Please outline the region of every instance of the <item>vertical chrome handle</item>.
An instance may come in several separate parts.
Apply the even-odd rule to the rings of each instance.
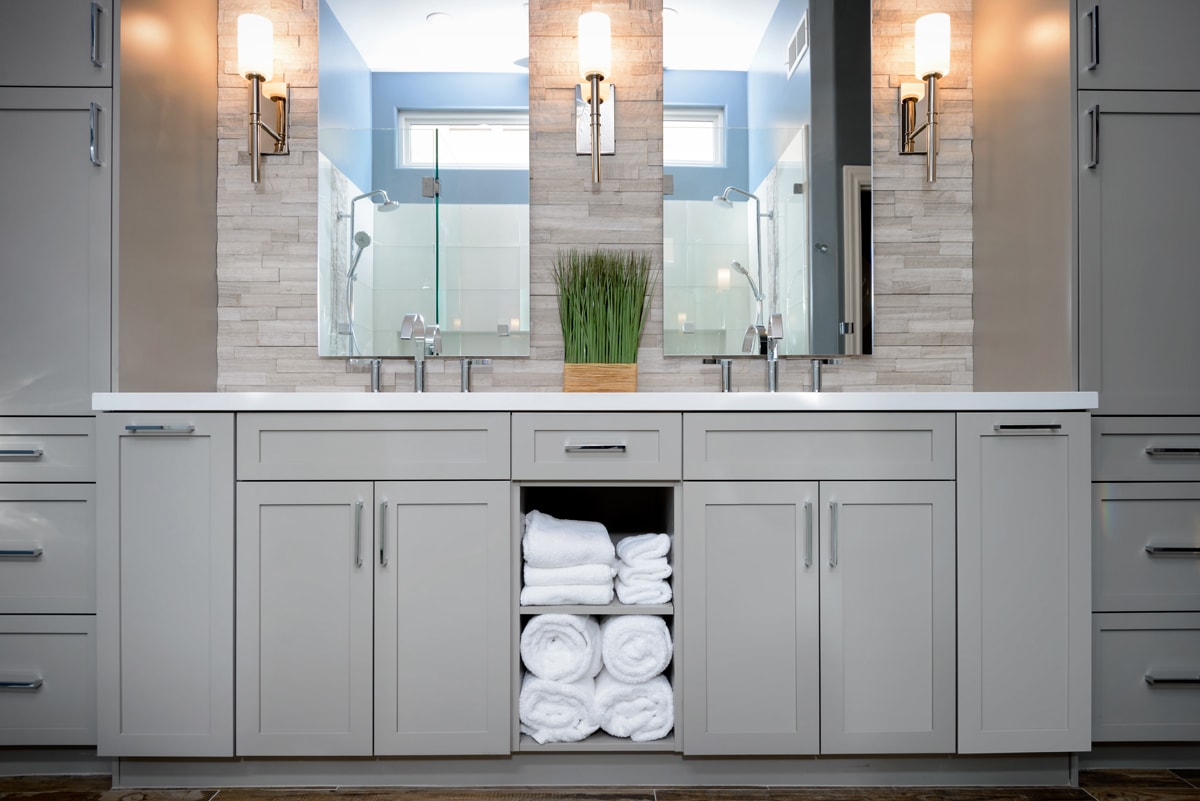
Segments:
[[[830,548],[830,554],[829,567],[837,567],[838,563],[839,512],[839,504],[835,501],[831,501],[829,504],[831,515]]]
[[[361,499],[355,503],[354,522],[354,541],[355,563],[356,567],[363,567],[363,558],[361,548],[361,520],[364,503]]]
[[[385,499],[380,504],[379,514],[380,518],[379,530],[380,534],[380,565],[386,567],[389,563],[386,546],[387,536],[386,513],[389,505],[389,501]]]
[[[813,504],[807,500],[804,504],[806,522],[805,527],[805,550],[804,565],[806,568],[811,567],[813,556]]]
[[[99,40],[100,36],[99,25],[99,16],[104,10],[102,6],[97,2],[91,2],[91,38],[90,59],[95,67],[100,68],[104,66],[101,60],[99,50]]]
[[[1086,69],[1089,71],[1095,70],[1099,64],[1099,30],[1098,15],[1099,5],[1095,4],[1090,11],[1084,15],[1089,19],[1090,35],[1090,59]]]
[[[1098,167],[1099,152],[1098,148],[1099,132],[1099,104],[1090,106],[1087,112],[1090,124],[1090,155],[1086,166],[1089,170]]]
[[[98,138],[98,120],[99,112],[103,110],[99,104],[93,102],[90,103],[89,122],[90,126],[89,149],[89,157],[91,162],[97,166],[103,166],[103,162],[100,160]]]

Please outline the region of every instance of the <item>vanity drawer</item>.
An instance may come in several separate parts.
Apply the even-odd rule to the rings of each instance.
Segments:
[[[1093,614],[1094,683],[1093,736],[1094,741],[1171,741],[1200,739],[1200,614],[1184,613],[1152,614]]]
[[[94,745],[96,741],[96,649],[94,616],[36,615],[0,615],[0,682],[10,686],[0,686],[0,745]]]
[[[0,419],[0,482],[90,482],[95,480],[94,418],[5,417]]]
[[[310,413],[249,413],[237,415],[237,480],[472,480],[509,478],[509,415],[505,413],[383,413],[344,414]]]
[[[1093,610],[1098,611],[1200,611],[1200,483],[1101,483],[1094,485],[1093,546]]]
[[[613,413],[603,414],[547,413],[539,414],[515,413],[512,418],[512,476],[519,480],[654,480],[675,481],[681,478],[682,432],[681,415],[674,413]]]
[[[946,413],[767,413],[736,414],[718,413],[685,414],[684,422],[684,478],[690,480],[890,480],[894,479],[953,480],[955,476],[955,415]]]
[[[95,612],[95,486],[91,484],[0,484],[0,613],[63,613],[86,614]]]
[[[1093,418],[1093,481],[1200,481],[1200,417],[1097,418]]]

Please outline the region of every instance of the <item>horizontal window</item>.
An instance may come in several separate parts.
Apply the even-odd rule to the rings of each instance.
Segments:
[[[529,131],[528,114],[520,113],[477,111],[435,112],[413,112],[399,111],[398,116],[398,164],[403,167],[424,167],[489,169],[529,169]]]
[[[680,107],[665,107],[664,112],[663,135],[663,157],[665,165],[690,166],[724,166],[724,112],[722,108]]]

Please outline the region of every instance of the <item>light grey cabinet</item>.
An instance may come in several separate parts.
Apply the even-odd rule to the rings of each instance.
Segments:
[[[95,642],[96,618],[92,615],[56,615],[0,615],[0,746],[88,746],[96,742]]]
[[[1193,369],[1195,343],[1200,342],[1200,316],[1195,313],[1194,299],[1200,295],[1200,271],[1195,270],[1195,222],[1190,210],[1200,207],[1200,166],[1194,157],[1195,142],[1200,141],[1200,92],[1096,92],[1078,93],[1080,166],[1078,171],[1080,331],[1080,387],[1100,391],[1100,414],[1194,414],[1200,407],[1200,373]]]
[[[1091,730],[1090,647],[1090,500],[1087,489],[1090,464],[1089,418],[1086,413],[958,415],[958,615],[959,751],[963,753],[1089,751]]]
[[[1192,90],[1197,88],[1193,33],[1200,28],[1200,5],[1191,0],[1077,0],[1078,21],[1077,72],[1079,89],[1160,90]]]
[[[0,86],[95,87],[112,85],[114,52],[113,35],[116,0],[38,0],[38,2],[9,2],[4,4],[5,23],[0,30]]]
[[[237,754],[334,756],[509,753],[509,485],[505,482],[242,482],[238,484],[238,547]]]
[[[98,538],[97,600],[99,715],[99,754],[117,756],[232,756],[233,750],[234,543],[233,414],[140,414],[103,414],[97,419],[99,478],[97,492]]]

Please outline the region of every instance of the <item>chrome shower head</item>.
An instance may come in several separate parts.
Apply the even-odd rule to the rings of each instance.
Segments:
[[[712,196],[712,202],[722,207],[731,208],[733,204],[724,193],[721,195]]]
[[[371,237],[366,231],[359,231],[354,234],[353,240],[355,245],[362,249],[363,249],[370,245],[372,241]]]
[[[381,212],[390,212],[399,209],[401,204],[398,201],[387,199],[385,201],[377,205],[377,210]]]

